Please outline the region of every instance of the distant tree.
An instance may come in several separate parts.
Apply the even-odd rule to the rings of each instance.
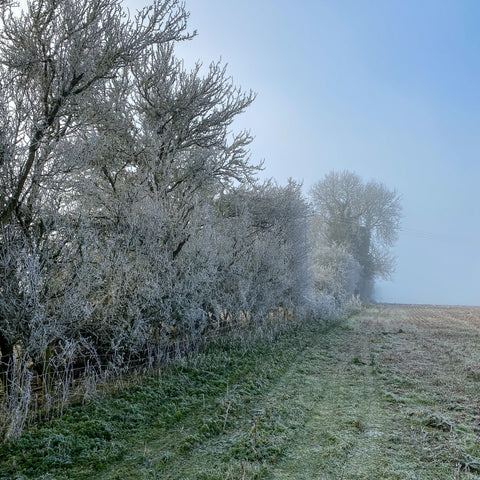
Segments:
[[[311,194],[315,211],[321,226],[319,231],[327,246],[342,246],[360,264],[361,272],[356,293],[360,295],[361,299],[367,301],[372,299],[375,277],[389,278],[394,269],[394,259],[390,252],[390,248],[397,238],[401,213],[400,197],[395,190],[390,190],[384,185],[376,181],[363,182],[359,176],[348,171],[330,173],[312,187]]]

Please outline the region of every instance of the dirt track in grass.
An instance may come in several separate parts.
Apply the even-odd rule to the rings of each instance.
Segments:
[[[270,479],[432,479],[480,478],[479,440],[480,362],[480,309],[463,307],[397,306],[388,305],[371,308],[347,321],[343,330],[330,332],[325,352],[312,352],[305,377],[311,378],[305,397],[317,397],[318,401],[305,401],[303,407],[310,412],[303,430],[282,461],[271,471]]]

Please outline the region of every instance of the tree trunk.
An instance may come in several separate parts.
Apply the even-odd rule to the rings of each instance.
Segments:
[[[0,390],[4,396],[4,401],[8,396],[9,390],[11,386],[11,382],[13,373],[13,361],[12,363],[14,349],[13,346],[7,339],[1,331],[0,334],[0,385],[1,383]]]

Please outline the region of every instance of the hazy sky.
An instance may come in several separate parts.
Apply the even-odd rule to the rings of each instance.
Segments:
[[[379,300],[413,303],[480,304],[480,161],[480,28],[480,2],[453,0],[301,0],[294,2],[283,0],[186,0],[187,9],[191,12],[189,29],[198,31],[198,36],[177,50],[189,65],[198,58],[207,63],[220,58],[229,65],[228,70],[238,85],[257,92],[257,100],[235,125],[236,129],[249,128],[256,137],[251,149],[253,161],[265,160],[263,176],[276,178],[282,184],[289,177],[304,181],[305,190],[331,170],[352,170],[367,180],[374,178],[403,195],[404,217],[399,240],[395,249],[399,261],[393,281],[379,284]],[[131,1],[125,3],[133,8],[148,3]]]

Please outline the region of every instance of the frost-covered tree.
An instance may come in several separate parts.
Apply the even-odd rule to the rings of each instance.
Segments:
[[[16,393],[21,396],[33,372],[48,378],[66,373],[72,365],[125,365],[128,359],[153,359],[174,347],[190,348],[210,333],[263,325],[275,317],[274,312],[300,311],[311,296],[312,277],[309,265],[308,209],[299,184],[291,181],[285,186],[258,182],[254,176],[260,167],[250,162],[248,148],[252,139],[248,132],[233,133],[233,122],[251,103],[255,96],[236,87],[220,62],[187,70],[175,54],[175,43],[193,37],[186,30],[187,14],[180,0],[157,0],[133,16],[125,12],[119,0],[30,0],[24,10],[9,0],[0,5],[0,387],[9,398],[14,372],[11,365],[21,363],[23,379]]]
[[[234,86],[224,67],[217,63],[211,64],[203,76],[200,63],[191,71],[185,71],[182,62],[174,57],[172,49],[162,47],[150,57],[148,63],[138,64],[135,73],[135,107],[141,120],[142,134],[138,144],[145,146],[145,154],[139,157],[137,176],[156,200],[160,202],[164,213],[164,221],[169,223],[168,239],[173,257],[177,257],[192,234],[189,226],[198,205],[212,200],[217,193],[231,186],[233,182],[242,183],[251,183],[258,167],[250,165],[247,147],[251,141],[249,133],[243,132],[230,138],[230,128],[234,118],[250,105],[254,97],[251,92],[245,94]]]
[[[80,292],[88,288],[85,273],[82,238],[91,239],[91,233],[83,235],[79,227],[85,225],[78,213],[79,188],[89,184],[89,190],[95,190],[100,182],[89,164],[91,154],[78,146],[82,139],[96,137],[100,146],[104,116],[115,118],[116,103],[105,104],[104,98],[113,99],[112,91],[120,91],[135,63],[147,57],[152,48],[190,37],[185,32],[187,15],[181,3],[175,0],[156,1],[133,17],[125,15],[118,0],[94,0],[87,2],[76,0],[32,0],[23,10],[11,1],[0,3],[0,205],[0,346],[2,365],[8,364],[16,346],[18,352],[28,353],[36,365],[50,346],[58,343],[77,328],[74,320],[95,308],[95,303],[84,299]],[[120,176],[119,159],[110,151],[107,174]],[[122,117],[115,125],[108,121],[107,129],[116,129]],[[81,303],[75,304],[74,299],[82,299]],[[126,147],[122,139],[121,151]]]
[[[203,75],[199,64],[191,72],[185,71],[182,63],[174,57],[172,46],[159,45],[143,63],[133,64],[130,76],[105,95],[95,130],[85,137],[77,139],[76,148],[87,161],[89,174],[77,180],[79,194],[75,201],[82,215],[94,220],[102,245],[117,244],[116,252],[124,251],[133,266],[138,259],[142,265],[149,258],[148,268],[132,267],[131,272],[142,270],[156,281],[147,281],[139,274],[135,295],[140,304],[139,314],[146,329],[160,339],[166,326],[178,332],[201,332],[205,316],[205,298],[211,297],[209,287],[214,281],[215,254],[210,255],[211,247],[222,248],[214,242],[205,252],[198,246],[204,242],[205,234],[218,226],[211,207],[216,197],[234,184],[253,183],[258,166],[250,165],[247,148],[252,138],[245,131],[230,138],[230,124],[252,101],[254,95],[241,93],[233,84],[220,64],[212,64]],[[121,296],[132,312],[130,296]],[[118,304],[115,296],[110,304],[113,312]],[[105,311],[98,316],[104,319],[109,316]],[[98,188],[88,188],[93,180]],[[114,109],[108,111],[107,105],[115,105]],[[207,281],[207,271],[213,277]],[[116,314],[112,318],[122,318]]]
[[[378,277],[389,278],[394,268],[394,262],[390,249],[397,237],[401,212],[400,198],[395,190],[390,190],[384,185],[376,181],[363,182],[359,176],[348,171],[330,173],[312,187],[311,192],[315,213],[321,224],[320,233],[327,246],[341,246],[362,266],[357,292],[363,300],[371,300],[373,293],[374,280]]]
[[[13,2],[3,2],[0,7],[1,22],[0,49],[3,110],[6,116],[3,132],[8,153],[2,161],[3,186],[1,218],[2,224],[8,223],[12,217],[22,216],[29,227],[46,191],[51,192],[62,181],[65,174],[78,167],[69,156],[58,154],[69,146],[69,139],[90,123],[85,106],[93,103],[122,71],[145,58],[150,47],[185,38],[186,13],[177,1],[157,1],[152,6],[141,11],[132,19],[124,17],[119,0],[94,0],[87,2],[76,0],[52,1],[30,1],[25,11],[13,7]]]
[[[308,296],[311,283],[308,259],[309,245],[307,229],[308,208],[301,191],[301,185],[291,180],[287,185],[283,187],[270,182],[236,190],[220,196],[216,204],[219,213],[231,230],[231,251],[229,263],[224,267],[225,284],[230,285],[230,292],[241,291],[241,297],[246,303],[242,308],[261,315],[277,307],[302,309]]]

